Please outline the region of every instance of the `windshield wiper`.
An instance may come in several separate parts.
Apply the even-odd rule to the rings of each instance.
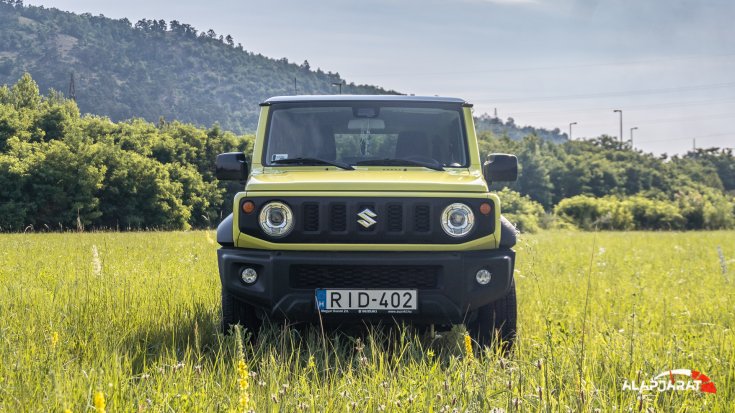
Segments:
[[[412,159],[395,159],[387,158],[385,159],[376,159],[359,161],[355,163],[355,165],[366,166],[416,166],[425,167],[433,170],[442,171],[444,170],[443,166],[437,161],[433,162],[429,162]]]
[[[337,167],[346,170],[355,170],[352,166],[348,164],[340,162],[327,160],[317,158],[299,157],[297,158],[290,158],[273,160],[271,163],[273,164],[296,165],[328,165]]]

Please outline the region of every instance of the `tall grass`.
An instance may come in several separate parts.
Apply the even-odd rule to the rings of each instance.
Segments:
[[[519,341],[511,356],[472,346],[472,357],[466,352],[463,329],[458,328],[434,338],[421,336],[410,328],[374,328],[356,335],[330,331],[323,335],[319,327],[295,328],[278,324],[267,326],[258,340],[251,344],[245,330],[225,337],[219,333],[219,284],[212,234],[202,232],[150,233],[18,234],[0,236],[0,411],[96,411],[103,396],[103,411],[334,411],[604,411],[731,411],[735,401],[735,287],[732,282],[735,265],[735,232],[660,233],[601,233],[545,232],[524,238],[519,246],[516,278],[519,300]],[[707,374],[717,386],[716,395],[691,392],[639,393],[622,390],[623,380],[644,380],[673,367],[695,369]]]

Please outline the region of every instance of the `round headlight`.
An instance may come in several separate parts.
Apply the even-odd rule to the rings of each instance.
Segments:
[[[294,222],[292,211],[286,204],[279,202],[270,202],[262,208],[259,217],[259,222],[262,229],[268,236],[275,237],[283,237],[289,234],[293,228]]]
[[[441,225],[444,231],[449,235],[453,237],[459,237],[467,235],[473,227],[474,223],[474,215],[471,209],[467,205],[459,203],[454,203],[445,208],[441,216]]]

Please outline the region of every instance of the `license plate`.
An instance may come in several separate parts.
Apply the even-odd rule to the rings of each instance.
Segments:
[[[417,297],[417,290],[359,290],[337,289],[316,289],[316,302],[319,311],[323,313],[411,313],[416,312],[418,308]]]

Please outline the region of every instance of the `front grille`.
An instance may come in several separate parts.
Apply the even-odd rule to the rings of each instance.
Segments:
[[[431,223],[430,208],[428,205],[417,205],[415,209],[414,222],[414,230],[417,232],[430,232]]]
[[[403,209],[402,205],[396,204],[392,204],[387,206],[387,222],[386,226],[388,232],[399,232],[403,230]]]
[[[241,232],[253,237],[279,243],[359,244],[455,244],[467,242],[494,233],[495,215],[484,217],[479,214],[481,204],[489,200],[485,198],[377,197],[336,197],[286,197],[278,198],[266,197],[242,198],[241,203],[251,199],[256,205],[256,213],[246,214],[240,208],[239,227]],[[295,226],[291,233],[281,238],[272,238],[262,232],[259,222],[259,214],[265,204],[275,200],[286,203],[293,211]],[[440,213],[449,205],[456,202],[462,202],[476,212],[476,226],[468,236],[455,238],[448,235],[441,229]]]
[[[347,219],[346,208],[346,204],[332,204],[330,214],[330,219],[331,231],[338,232],[342,232],[346,231]]]
[[[304,231],[319,231],[319,205],[315,203],[304,203]]]
[[[440,270],[440,266],[358,266],[336,265],[292,265],[290,269],[289,279],[291,288],[298,289],[337,288],[384,288],[388,289],[399,288],[424,289],[433,289],[437,288]]]

